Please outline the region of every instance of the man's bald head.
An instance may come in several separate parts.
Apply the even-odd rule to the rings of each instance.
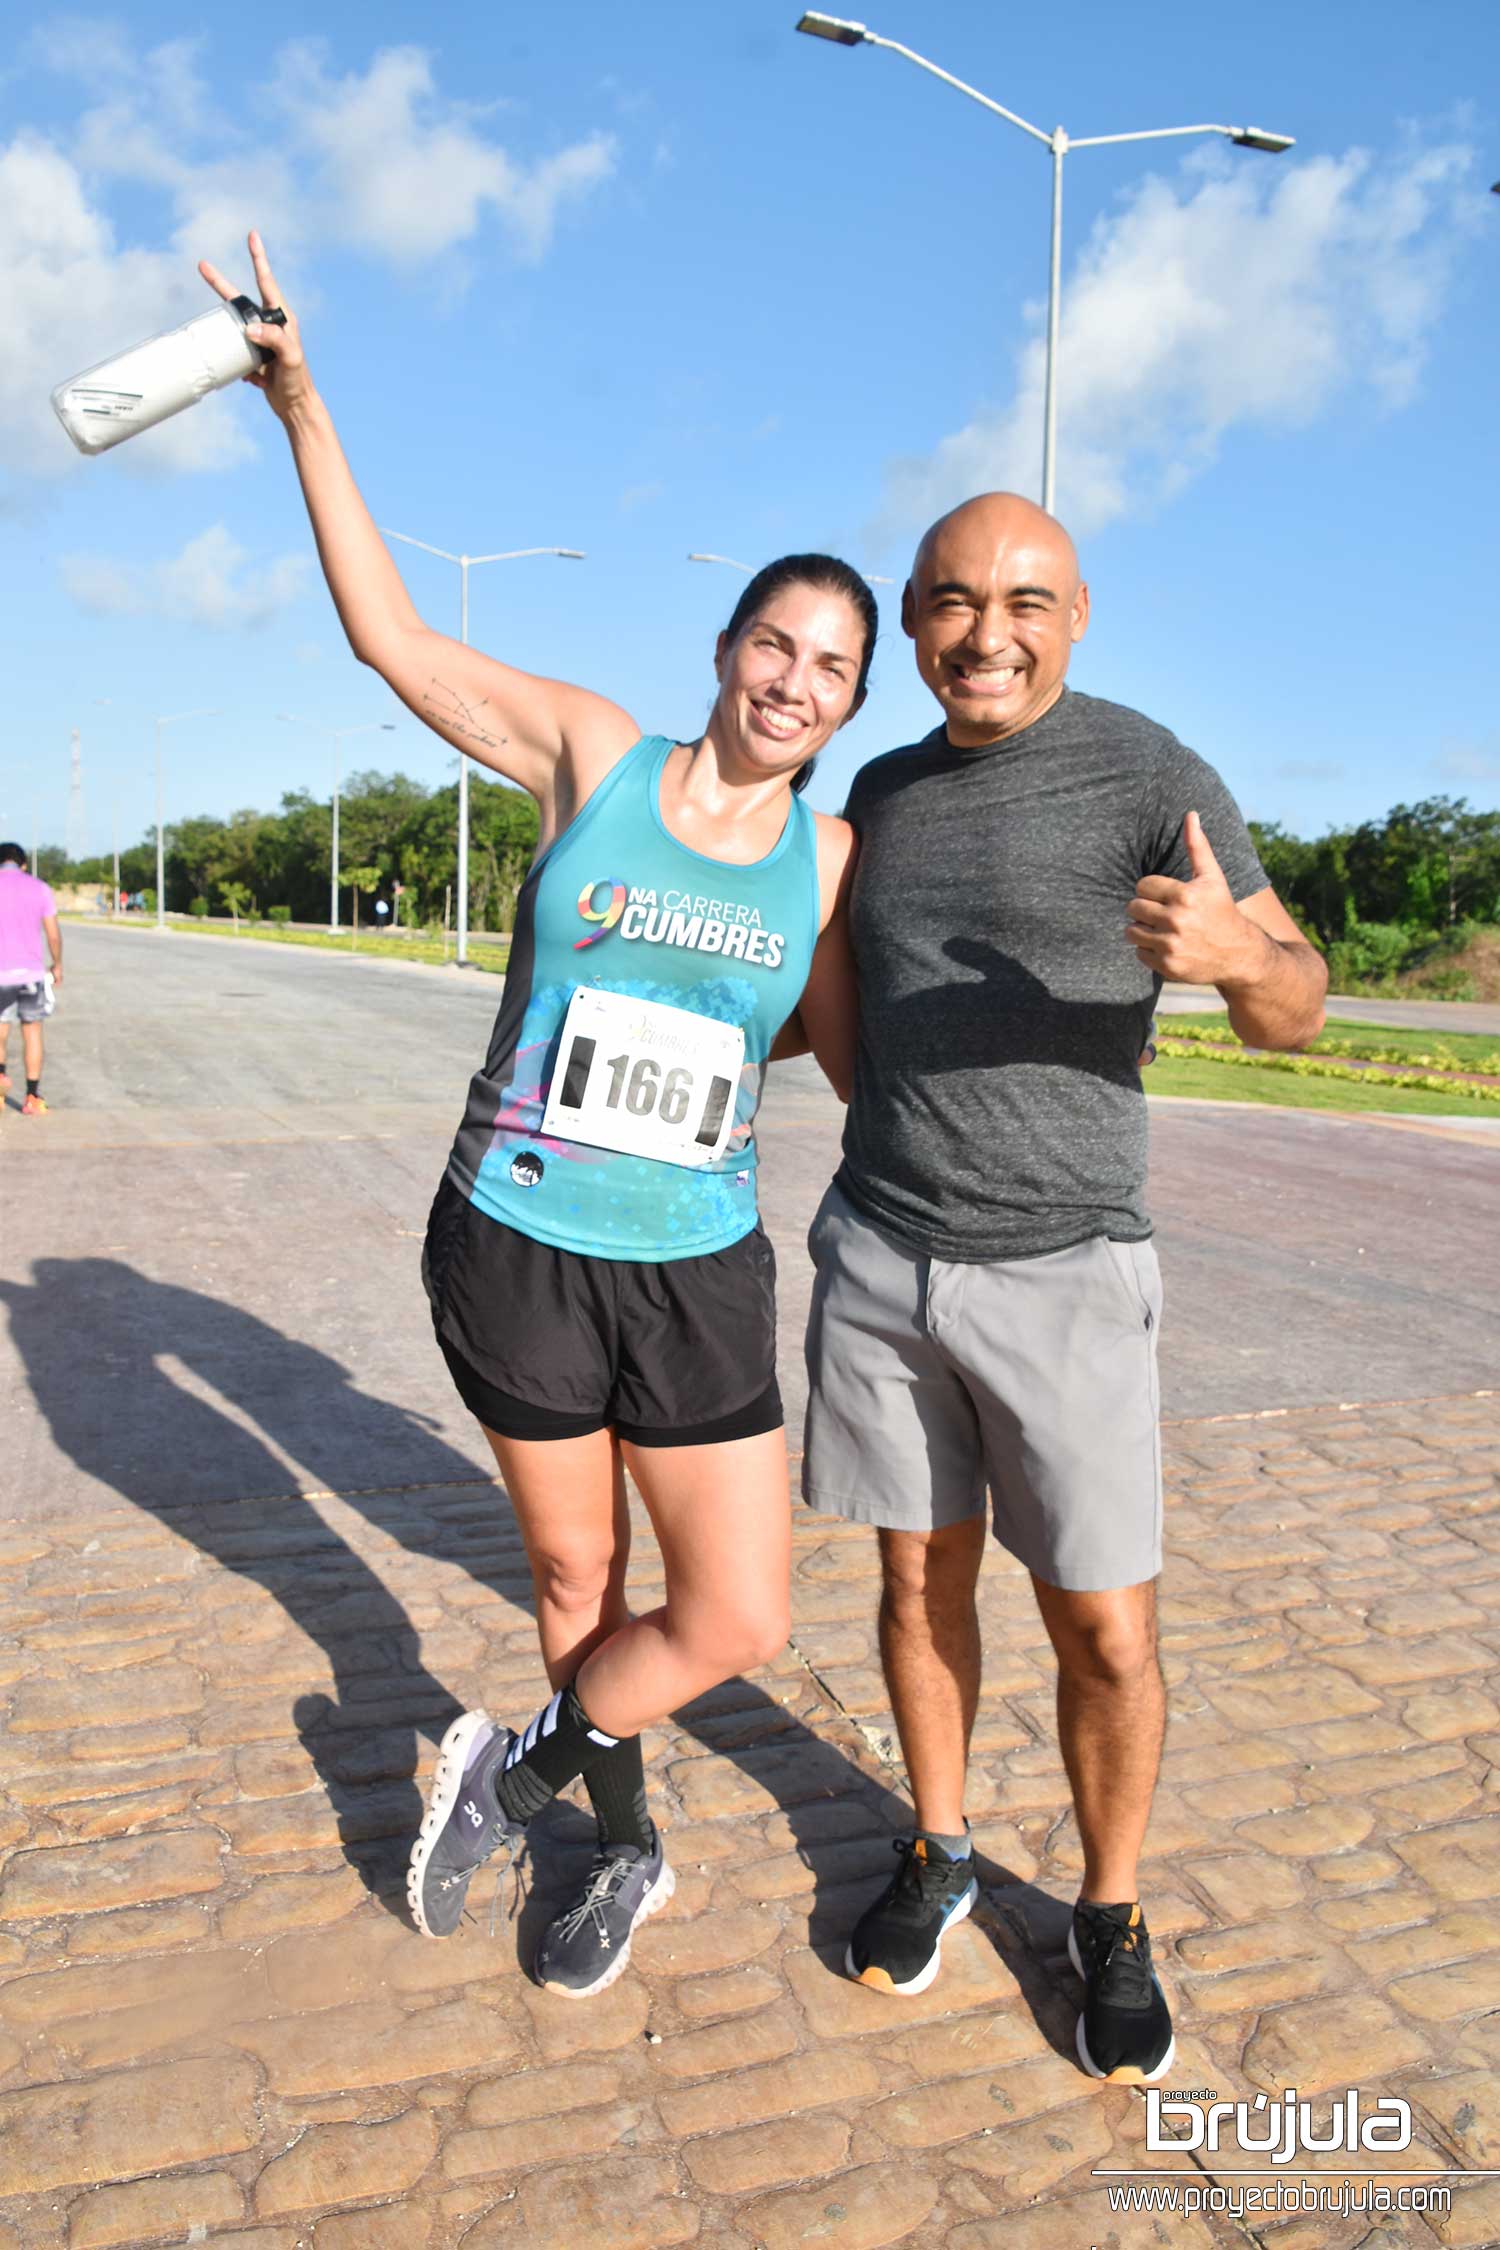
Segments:
[[[1021,495],[996,491],[970,499],[935,522],[920,542],[903,598],[903,626],[916,643],[918,670],[947,713],[949,739],[958,747],[977,747],[1006,737],[1033,723],[1061,695],[1072,646],[1087,628],[1088,598],[1072,540],[1055,518]]]
[[[974,496],[938,519],[923,535],[912,564],[911,581],[914,586],[939,566],[940,558],[971,558],[976,552],[987,555],[1017,547],[1046,558],[1060,590],[1075,590],[1081,581],[1077,554],[1071,537],[1057,519],[1024,496],[1008,492],[992,492]]]

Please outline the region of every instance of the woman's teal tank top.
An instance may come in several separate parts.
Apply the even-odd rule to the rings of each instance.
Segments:
[[[673,739],[648,735],[619,761],[558,840],[534,864],[519,897],[506,985],[485,1063],[474,1077],[449,1164],[450,1178],[479,1209],[519,1231],[565,1250],[622,1260],[654,1262],[720,1251],[750,1231],[757,1222],[755,1124],[769,1048],[805,984],[818,930],[819,896],[814,818],[796,796],[776,847],[757,863],[734,866],[695,852],[671,836],[661,816],[658,786]],[[646,1138],[681,1151],[683,1161],[632,1152]]]

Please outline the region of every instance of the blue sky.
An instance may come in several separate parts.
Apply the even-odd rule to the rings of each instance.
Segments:
[[[328,788],[329,745],[275,713],[341,726],[399,718],[398,733],[348,742],[345,757],[443,780],[450,755],[349,658],[320,582],[280,426],[243,387],[100,459],[77,458],[46,404],[56,381],[207,303],[196,257],[245,273],[244,230],[260,225],[376,520],[452,550],[571,544],[589,560],[502,563],[472,576],[472,638],[500,656],[610,693],[653,731],[696,732],[711,696],[711,646],[741,581],[683,558],[696,547],[748,560],[820,544],[900,581],[923,521],[970,488],[1040,481],[1039,347],[1051,178],[1045,150],[891,54],[794,37],[797,0],[585,1],[550,10],[263,5],[246,13],[157,6],[47,21],[0,73],[0,521],[9,705],[0,763],[0,832],[66,840],[70,730],[82,731],[86,848],[137,838],[152,820],[151,732],[143,713],[219,710],[167,731],[167,817]],[[1067,163],[1058,510],[1078,533],[1095,607],[1074,684],[1146,709],[1219,765],[1248,813],[1315,832],[1439,790],[1500,803],[1500,717],[1493,617],[1500,241],[1500,32],[1491,6],[1289,5],[1013,12],[970,0],[872,0],[869,21],[1042,125],[1082,135],[1214,119],[1296,134],[1287,157],[1192,141],[1077,152]],[[857,764],[933,723],[887,588],[871,704],[826,754],[812,801],[835,808]],[[457,625],[457,571],[398,549],[416,602],[435,625]]]

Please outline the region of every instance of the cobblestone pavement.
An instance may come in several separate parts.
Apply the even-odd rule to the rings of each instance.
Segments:
[[[1254,2168],[1253,2155],[1146,2154],[1143,2098],[1087,2081],[1072,2058],[1077,1989],[1061,1950],[1079,1857],[1052,1728],[1050,1665],[1025,1578],[997,1554],[983,1577],[987,1669],[972,1796],[986,1902],[949,1940],[940,1982],[908,2003],[850,1984],[837,1969],[848,1922],[884,1879],[904,1800],[873,1644],[870,1536],[798,1510],[794,1641],[770,1671],[715,1692],[649,1741],[652,1783],[680,1886],[616,1987],[586,2005],[541,1994],[520,1967],[588,1840],[573,1804],[538,1825],[529,1894],[481,1876],[472,1924],[451,1943],[424,1942],[406,1923],[400,1876],[436,1739],[455,1707],[481,1698],[516,1716],[542,1697],[523,1559],[496,1488],[476,1478],[440,1487],[306,1495],[0,1530],[0,2250],[206,2241],[221,2250],[585,2250],[678,2245],[861,2250],[914,2239],[962,2250],[1273,2244],[1280,2250],[1483,2244],[1500,2238],[1500,2177],[1457,2185],[1448,2216],[1257,2221],[1111,2214],[1101,2169],[1187,2172],[1200,2184]],[[1171,1424],[1163,1633],[1173,1721],[1143,1889],[1181,2033],[1171,2084],[1243,2101],[1297,2087],[1321,2117],[1344,2088],[1407,2098],[1417,2126],[1395,2170],[1500,2169],[1500,1680],[1500,1396]],[[633,1569],[638,1594],[660,1581],[646,1537]]]

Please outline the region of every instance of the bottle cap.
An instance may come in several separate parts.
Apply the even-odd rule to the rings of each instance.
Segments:
[[[266,308],[258,306],[247,296],[239,295],[228,301],[230,306],[247,328],[251,323],[286,326],[286,315],[282,307]],[[252,343],[251,347],[260,363],[268,361],[272,355],[263,347]]]

